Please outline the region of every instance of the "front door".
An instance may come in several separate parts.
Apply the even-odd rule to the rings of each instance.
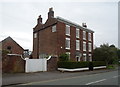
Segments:
[[[78,56],[76,56],[78,62],[79,60],[80,62],[80,57]]]

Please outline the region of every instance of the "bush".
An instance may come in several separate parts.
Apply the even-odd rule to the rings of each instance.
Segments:
[[[68,54],[61,54],[59,57],[59,61],[69,61],[69,57]]]
[[[120,67],[120,62],[118,64]]]
[[[58,68],[64,68],[71,69],[78,68],[82,68],[89,67],[89,70],[93,70],[93,67],[104,66],[106,66],[106,63],[103,61],[92,61],[94,62],[84,61],[77,62],[69,61],[58,61]]]
[[[108,64],[107,69],[115,69],[115,66],[111,65],[109,65]]]
[[[104,61],[92,61],[93,65],[93,67],[104,66],[106,66],[106,62]]]
[[[67,61],[59,61],[58,64],[58,68],[65,68],[69,69],[80,68],[84,68],[89,66],[89,62],[87,61],[76,62],[70,61],[65,62]]]

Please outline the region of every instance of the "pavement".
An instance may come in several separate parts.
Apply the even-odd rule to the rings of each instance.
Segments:
[[[14,86],[15,85],[29,83],[39,81],[43,81],[50,80],[59,79],[71,77],[80,76],[88,75],[92,74],[101,73],[115,71],[118,69],[101,69],[99,70],[87,71],[73,72],[63,72],[65,73],[58,71],[44,72],[30,73],[17,73],[13,74],[15,73],[7,74],[3,74],[2,77],[2,85],[5,86]]]

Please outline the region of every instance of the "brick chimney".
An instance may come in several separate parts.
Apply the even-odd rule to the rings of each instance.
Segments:
[[[87,27],[86,23],[82,23],[82,26],[86,28],[87,28]]]
[[[54,16],[54,12],[52,6],[50,9],[49,7],[48,18],[48,19],[51,18],[55,17]]]
[[[42,24],[42,20],[41,15],[40,15],[37,20],[37,24]]]

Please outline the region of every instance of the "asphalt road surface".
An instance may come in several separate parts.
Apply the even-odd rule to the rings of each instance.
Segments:
[[[108,72],[95,74],[82,76],[71,77],[59,79],[50,80],[44,81],[33,82],[24,84],[21,85],[118,85],[119,83],[118,82],[118,78],[120,75],[119,76],[118,71],[110,71],[112,72]]]

